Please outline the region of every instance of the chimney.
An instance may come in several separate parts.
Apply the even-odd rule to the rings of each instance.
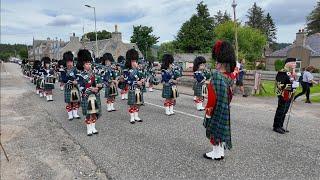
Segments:
[[[79,41],[79,37],[76,37],[75,34],[74,32],[70,38],[71,43],[72,42],[77,41]]]
[[[111,37],[114,41],[118,42],[122,42],[122,36],[121,32],[118,32],[118,27],[119,26],[115,25],[115,32],[113,32],[111,33]]]
[[[295,45],[298,46],[305,46],[306,34],[303,28],[302,31],[300,28],[297,34],[296,32],[296,38]]]

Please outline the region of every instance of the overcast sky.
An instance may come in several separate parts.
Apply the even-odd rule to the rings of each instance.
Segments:
[[[80,36],[85,32],[94,31],[94,25],[93,10],[84,6],[86,4],[96,7],[97,17],[97,30],[103,30],[114,31],[114,25],[118,23],[118,29],[122,32],[124,41],[128,42],[132,34],[134,25],[145,25],[153,27],[155,35],[160,37],[159,41],[162,42],[173,40],[183,22],[189,19],[192,14],[196,13],[196,5],[202,0],[96,0],[1,0],[1,43],[16,43],[31,44],[33,36],[36,39],[56,38],[68,41],[69,37],[73,32]],[[246,15],[248,10],[255,2],[267,12],[271,14],[278,28],[277,37],[277,42],[293,42],[295,35],[299,28],[305,27],[306,21],[306,17],[314,8],[316,4],[316,0],[237,0],[237,16],[243,23],[247,20]],[[215,14],[218,10],[227,11],[232,14],[231,0],[203,0],[207,4],[211,15]]]

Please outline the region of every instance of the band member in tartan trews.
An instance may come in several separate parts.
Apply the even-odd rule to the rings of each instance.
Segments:
[[[41,61],[42,61],[43,65],[43,69],[40,70],[40,71],[42,74],[44,86],[43,87],[47,101],[53,101],[53,92],[52,92],[54,88],[55,78],[54,74],[55,74],[54,70],[51,66],[51,61],[49,57],[43,57]]]
[[[178,97],[178,93],[176,85],[178,79],[177,72],[174,71],[173,63],[174,59],[172,55],[168,54],[164,54],[162,58],[162,63],[161,67],[162,71],[162,75],[161,73],[162,78],[161,82],[163,83],[162,96],[162,98],[165,98],[164,104],[165,110],[165,114],[169,116],[174,114],[173,107],[176,103],[176,98]]]
[[[113,65],[114,61],[113,57],[110,53],[106,53],[99,59],[101,60],[101,64],[104,65],[103,84],[104,82],[105,90],[105,95],[107,106],[107,111],[109,112],[116,111],[114,107],[115,97],[118,95],[117,84],[118,75],[115,69],[115,65]]]
[[[78,114],[78,110],[80,106],[80,94],[77,81],[77,77],[78,71],[77,73],[76,67],[74,67],[73,59],[73,55],[71,51],[70,51],[63,53],[63,60],[66,65],[66,69],[63,69],[63,72],[60,66],[60,75],[61,81],[64,85],[64,100],[66,104],[66,108],[68,115],[68,119],[71,120],[75,118],[79,119],[80,117]]]
[[[231,137],[230,114],[230,104],[232,97],[232,91],[230,90],[232,87],[232,79],[235,67],[236,67],[236,60],[234,50],[231,44],[225,41],[218,40],[215,44],[212,50],[212,56],[216,63],[216,71],[213,72],[210,82],[208,86],[208,101],[205,110],[206,110],[203,124],[206,129],[206,136],[209,140],[212,145],[212,149],[209,153],[205,153],[203,156],[208,159],[220,160],[224,159],[224,152],[225,148],[230,149],[232,148]]]
[[[124,78],[123,70],[125,69],[125,63],[126,61],[124,57],[123,56],[119,56],[117,60],[117,66],[120,71],[119,74],[120,74],[118,84],[118,86],[121,91],[120,92],[122,101],[123,100],[128,99],[128,86],[125,81]]]
[[[96,121],[101,115],[101,109],[100,90],[102,89],[101,78],[93,72],[91,65],[92,61],[91,55],[89,51],[84,49],[80,49],[78,53],[77,58],[77,69],[82,72],[78,75],[78,81],[79,89],[81,93],[81,106],[86,125],[87,125],[87,135],[90,136],[93,134],[99,134],[95,127]]]
[[[135,49],[131,49],[127,51],[126,55],[126,59],[125,68],[123,73],[124,75],[124,79],[128,85],[128,100],[127,104],[129,105],[129,109],[128,109],[130,116],[130,123],[133,124],[137,121],[138,122],[142,122],[142,120],[138,115],[139,109],[142,104],[143,106],[143,93],[142,86],[144,82],[144,79],[138,75],[138,57],[139,57],[138,53]]]
[[[205,73],[206,67],[206,60],[204,57],[200,56],[196,57],[193,63],[193,67],[195,82],[193,88],[194,92],[194,96],[196,97],[194,101],[196,105],[197,110],[199,111],[203,111],[205,109],[203,106],[203,102],[206,95],[207,97],[207,84],[209,84],[209,78],[206,72]]]
[[[276,76],[277,89],[276,93],[278,97],[278,104],[274,119],[273,128],[274,131],[280,134],[284,134],[290,132],[283,128],[283,126],[286,115],[288,112],[293,99],[295,90],[298,86],[299,82],[295,81],[296,79],[296,75],[295,71],[296,65],[296,58],[288,58],[285,60],[285,64],[284,68],[279,71]]]

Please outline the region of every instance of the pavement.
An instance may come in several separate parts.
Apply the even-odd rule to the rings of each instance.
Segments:
[[[273,119],[277,103],[276,98],[259,98],[255,97],[243,98],[239,96],[235,96],[231,105],[231,118],[233,149],[227,152],[224,161],[211,161],[203,158],[202,154],[211,151],[210,143],[205,136],[205,130],[202,125],[204,113],[196,111],[190,91],[187,87],[178,87],[180,92],[183,92],[177,100],[177,105],[175,109],[176,114],[169,117],[165,115],[160,91],[149,92],[144,94],[145,104],[141,109],[139,115],[145,122],[133,124],[129,124],[129,117],[126,102],[117,98],[115,106],[118,110],[110,113],[106,111],[106,106],[103,102],[103,114],[96,124],[99,134],[91,137],[86,136],[86,128],[82,119],[78,120],[68,121],[63,98],[63,92],[58,89],[54,90],[54,102],[47,102],[34,93],[34,86],[21,75],[17,65],[13,64],[4,64],[11,73],[20,75],[15,77],[21,84],[6,82],[5,87],[1,84],[1,91],[9,86],[19,89],[24,92],[17,92],[21,97],[6,110],[1,109],[1,131],[3,136],[14,136],[16,130],[5,127],[10,124],[17,125],[26,122],[6,120],[2,117],[11,117],[11,109],[23,116],[30,116],[35,117],[44,122],[48,121],[56,125],[65,137],[59,140],[69,139],[71,144],[79,145],[78,151],[66,148],[73,156],[72,160],[76,161],[80,152],[87,156],[92,164],[84,167],[91,167],[96,174],[103,175],[109,179],[320,179],[320,129],[320,104],[305,104],[301,102],[295,102],[289,124],[290,133],[283,135],[278,134],[272,131]],[[50,124],[30,125],[25,128],[43,127],[38,131],[45,131],[49,129],[43,136],[50,143],[56,134],[49,130],[54,127]],[[15,146],[24,140],[16,139],[16,141],[7,140],[2,142],[11,157],[16,157],[9,152],[16,152]],[[39,149],[39,144],[30,143],[28,149],[33,149],[35,153],[43,153],[47,147]],[[21,156],[25,162],[33,161],[34,157],[24,152]],[[69,166],[77,168],[77,163],[70,162]],[[1,165],[1,172],[6,171]],[[6,160],[1,156],[1,162]],[[44,112],[48,116],[43,116]],[[64,175],[61,171],[59,175]]]

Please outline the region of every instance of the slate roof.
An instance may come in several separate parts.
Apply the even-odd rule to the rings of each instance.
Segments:
[[[318,56],[320,56],[320,33],[316,33],[312,35],[311,35],[306,38],[305,44],[305,48],[309,49],[311,52],[311,57]],[[294,47],[294,45],[290,45],[284,48],[274,52],[267,56],[270,57],[286,57],[289,50]]]

